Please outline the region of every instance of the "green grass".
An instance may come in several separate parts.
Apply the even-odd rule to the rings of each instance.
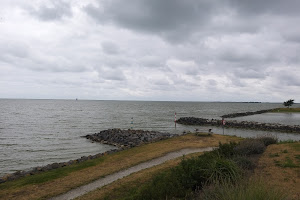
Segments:
[[[300,142],[297,142],[290,144],[291,147],[297,151],[300,151]]]
[[[296,164],[292,161],[294,160],[292,160],[287,156],[284,161],[281,162],[277,160],[274,160],[275,165],[279,167],[286,168],[298,168],[300,167],[299,164]]]
[[[289,150],[285,149],[280,152],[284,153],[288,153],[288,151]]]
[[[207,152],[200,156],[188,159],[183,159],[179,165],[157,175],[148,183],[135,190],[128,196],[123,198],[130,200],[137,199],[157,199],[186,198],[187,196],[192,194],[195,189],[200,188],[206,183],[211,183],[220,180],[224,180],[234,182],[238,180],[241,176],[241,170],[237,164],[230,159],[225,158],[234,151],[233,150],[237,143],[223,144],[219,143],[219,148],[211,152]]]
[[[212,134],[210,133],[195,133],[196,136],[203,137],[212,137]]]
[[[104,161],[104,157],[103,157],[83,162],[60,168],[51,170],[46,172],[39,173],[34,175],[24,177],[14,181],[9,181],[0,185],[0,190],[3,189],[15,188],[18,187],[33,184],[38,184],[42,183],[59,178],[66,176],[72,172],[93,166],[94,166]]]
[[[282,200],[289,199],[288,195],[283,191],[281,191],[276,188],[270,186],[266,183],[260,180],[251,180],[249,181],[241,181],[236,184],[230,183],[231,182],[216,183],[213,185],[209,185],[203,188],[203,192],[199,194],[200,198],[198,199],[209,200],[241,200],[239,199],[248,200],[263,200],[267,199],[272,200]]]
[[[279,153],[277,153],[271,154],[270,152],[269,157],[271,158],[275,157],[279,157]]]

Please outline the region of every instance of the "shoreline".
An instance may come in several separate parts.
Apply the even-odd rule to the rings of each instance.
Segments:
[[[117,149],[113,149],[105,152],[87,156],[83,156],[77,159],[71,160],[65,162],[53,163],[43,166],[38,166],[28,170],[20,170],[16,172],[7,174],[1,177],[0,178],[0,184],[10,181],[16,180],[26,176],[29,176],[41,173],[50,171],[56,169],[61,168],[86,161],[96,159],[113,153],[118,152],[141,145],[142,144],[150,143],[178,136],[180,135],[171,135],[173,134],[159,132],[138,130],[133,130],[127,129],[129,130],[113,129],[107,129],[91,135],[81,136],[84,138],[89,139],[93,141],[118,147]],[[117,137],[116,133],[120,136],[125,133],[126,137]]]

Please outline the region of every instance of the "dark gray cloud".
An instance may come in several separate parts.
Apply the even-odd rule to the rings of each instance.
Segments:
[[[155,33],[160,35],[172,41],[185,38],[196,29],[204,27],[209,21],[213,13],[220,8],[214,5],[215,1],[204,0],[200,1],[196,0],[188,0],[184,1],[178,0],[155,0],[151,1],[143,0],[135,0],[128,2],[120,0],[107,0],[103,1],[98,1],[98,6],[90,4],[84,9],[89,15],[101,23],[114,23],[120,26],[127,28],[144,32]],[[217,3],[221,6],[221,2]]]
[[[31,14],[38,17],[41,20],[47,21],[56,20],[60,20],[64,17],[68,17],[72,16],[72,11],[71,7],[70,2],[67,2],[59,0],[53,0],[49,2],[44,2],[41,4],[31,8],[30,10],[30,14]]]
[[[263,15],[268,14],[272,14],[276,15],[280,14],[281,15],[298,15],[299,13],[300,2],[297,0],[283,0],[285,1],[279,0],[263,0],[265,1],[257,0],[228,0],[231,6],[236,8],[236,10],[242,14],[247,14],[254,15],[261,14]]]

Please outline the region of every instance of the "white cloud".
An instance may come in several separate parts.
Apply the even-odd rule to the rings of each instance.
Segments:
[[[207,101],[211,100],[222,101],[284,101],[288,95],[299,101],[300,74],[299,70],[300,32],[298,24],[300,17],[298,12],[299,2],[295,0],[279,1],[243,1],[229,0],[223,1],[197,0],[170,0],[160,1],[135,0],[130,3],[119,0],[66,1],[62,0],[46,1],[4,0],[1,4],[2,10],[0,14],[0,98],[77,98],[100,99],[173,100]]]

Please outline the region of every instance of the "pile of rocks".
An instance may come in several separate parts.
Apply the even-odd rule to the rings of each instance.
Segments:
[[[254,129],[258,130],[271,131],[289,132],[296,133],[300,133],[300,126],[298,125],[287,125],[271,123],[263,123],[257,122],[243,121],[229,120],[231,121],[226,121],[225,127],[232,128]],[[202,118],[188,117],[183,117],[178,120],[177,123],[187,125],[199,125],[199,126],[203,125],[220,126],[222,125],[222,120],[212,119],[211,120]]]
[[[287,132],[296,133],[300,133],[300,126],[298,125],[286,125],[275,123],[262,123],[258,122],[240,121],[233,120],[231,121],[227,121],[225,126],[228,127],[239,128],[250,129],[254,129],[268,131],[274,131]]]
[[[267,110],[262,110],[251,112],[235,113],[224,115],[220,117],[222,118],[232,118],[246,116],[252,115],[265,113],[270,112],[274,109],[269,109]]]
[[[152,142],[168,138],[175,136],[173,135],[168,133],[164,133],[155,131],[133,130],[129,129],[127,130],[115,129],[107,129],[109,130],[104,130],[94,134],[84,136],[88,139],[105,144],[113,145],[118,147],[125,148],[137,146],[144,143]]]
[[[221,126],[221,124],[220,120],[212,119],[211,120],[203,118],[189,117],[181,117],[183,118],[179,118],[176,122],[180,124],[189,125],[218,125],[219,122]]]

